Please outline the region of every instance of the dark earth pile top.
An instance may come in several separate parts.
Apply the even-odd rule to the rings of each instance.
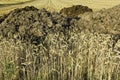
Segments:
[[[61,13],[68,16],[69,17],[73,18],[78,16],[78,15],[82,14],[86,12],[90,12],[94,11],[86,6],[78,5],[73,5],[72,7],[64,8],[60,10],[60,14]]]
[[[12,11],[8,14],[3,16],[2,18],[1,16],[0,22],[1,20],[0,29],[0,33],[3,37],[17,39],[32,43],[37,44],[39,44],[41,40],[42,42],[48,34],[53,33],[62,32],[60,33],[66,34],[70,31],[67,30],[72,30],[72,29],[75,24],[75,22],[79,19],[69,18],[68,18],[64,16],[59,13],[55,12],[51,13],[47,11],[45,10],[47,9],[43,9],[39,10],[36,8],[32,6],[30,7],[27,6],[27,7],[19,9],[16,9]]]

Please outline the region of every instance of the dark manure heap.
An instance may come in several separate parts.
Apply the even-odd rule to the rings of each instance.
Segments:
[[[66,8],[62,9],[60,13],[56,12],[50,12],[45,9],[38,9],[32,6],[28,6],[23,8],[16,9],[7,14],[0,17],[0,72],[0,79],[5,80],[104,80],[120,80],[120,33],[119,29],[120,25],[120,5],[114,7],[109,9],[104,9],[96,12],[92,12],[92,10],[87,7],[83,7],[80,5],[77,5],[70,8],[72,9]],[[66,12],[70,11],[70,14],[66,13]],[[83,14],[79,17],[78,16],[79,14]]]
[[[94,11],[90,8],[86,6],[78,5],[74,5],[71,7],[69,7],[61,9],[60,12],[61,13],[67,16],[68,17],[73,18],[77,17],[81,14],[83,14],[87,12],[92,12]]]

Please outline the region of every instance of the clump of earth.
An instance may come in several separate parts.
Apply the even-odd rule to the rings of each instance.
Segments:
[[[78,5],[74,5],[71,7],[69,7],[61,9],[60,12],[61,13],[67,16],[68,17],[73,18],[77,17],[81,14],[88,12],[92,12],[94,11],[90,8],[86,6]]]

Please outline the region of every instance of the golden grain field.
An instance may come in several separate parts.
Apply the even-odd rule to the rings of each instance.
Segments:
[[[87,26],[88,23],[91,24],[91,23],[87,22],[86,17],[83,16],[83,22],[78,22],[79,24],[72,26],[74,29],[70,31],[67,32],[67,29],[65,34],[59,31],[55,33],[50,32],[52,33],[46,35],[44,40],[41,39],[41,43],[40,44],[36,46],[32,44],[25,43],[25,42],[19,39],[15,38],[4,38],[4,34],[0,31],[0,80],[120,80],[120,39],[116,39],[120,36],[106,33],[93,32],[89,31],[90,29],[79,30],[75,30],[79,27],[83,26],[82,23],[84,24],[84,19],[85,17],[87,27],[91,27],[92,26]],[[35,0],[22,4],[4,6],[0,6],[0,15],[6,14],[13,10],[17,8],[22,8],[26,6],[34,6],[40,9],[45,7],[47,10],[54,11],[58,11],[64,7],[68,7],[74,5],[78,5],[78,4],[87,6],[93,9],[95,13],[94,14],[98,15],[98,18],[95,17],[97,20],[93,20],[95,25],[97,25],[97,21],[99,22],[99,10],[103,8],[110,8],[116,5],[120,4],[120,0]],[[0,4],[10,4],[17,3],[25,1],[30,1],[28,0],[0,0]],[[14,31],[12,36],[9,32],[10,31],[12,32],[11,28],[7,28],[8,33],[8,37],[11,36],[17,37],[21,35],[17,34],[19,35],[14,35]],[[7,20],[6,21],[5,19],[6,23],[16,19],[8,20],[9,16]],[[37,34],[41,34],[40,30]],[[98,26],[94,28],[99,31],[97,28]],[[36,28],[34,31],[38,32],[37,31]],[[5,24],[3,23],[4,24],[0,24],[0,26]],[[100,15],[102,15],[102,11],[101,13]],[[24,35],[24,31],[23,29],[23,33]],[[117,36],[117,38],[113,38]],[[12,29],[14,29],[13,26]],[[120,9],[115,9],[118,10]],[[12,16],[11,14],[10,17]]]

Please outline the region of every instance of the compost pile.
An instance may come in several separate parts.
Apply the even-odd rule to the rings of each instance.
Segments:
[[[68,17],[73,18],[78,17],[78,16],[87,12],[92,12],[94,11],[90,8],[86,6],[78,5],[74,5],[71,7],[69,7],[61,9],[60,12],[61,13],[67,16]]]

